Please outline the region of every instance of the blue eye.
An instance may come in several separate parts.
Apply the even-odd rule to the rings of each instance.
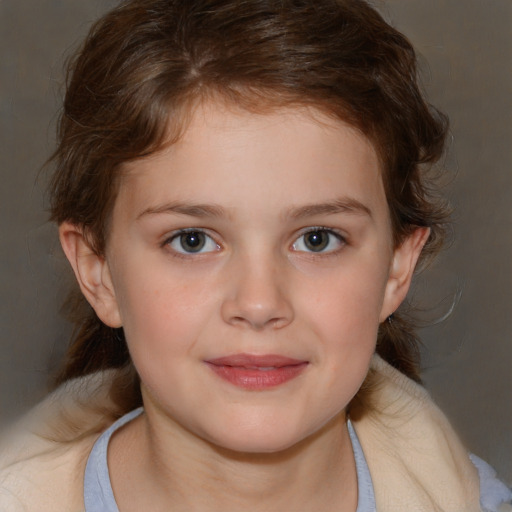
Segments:
[[[303,234],[296,240],[292,246],[293,250],[298,251],[317,253],[326,253],[335,251],[343,246],[345,242],[342,236],[330,230],[322,228],[316,228],[310,230]]]
[[[187,231],[182,231],[174,235],[167,243],[176,252],[184,254],[192,254],[212,252],[218,250],[219,246],[212,238],[202,231],[196,230],[185,230]]]

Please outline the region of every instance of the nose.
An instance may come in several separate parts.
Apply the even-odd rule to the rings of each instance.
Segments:
[[[294,313],[288,290],[290,284],[284,275],[283,269],[270,258],[265,259],[245,257],[235,264],[230,265],[229,271],[227,292],[222,303],[221,313],[224,321],[231,325],[250,328],[254,330],[273,329],[281,329],[293,321]]]

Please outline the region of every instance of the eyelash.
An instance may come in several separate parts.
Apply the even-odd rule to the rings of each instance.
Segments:
[[[295,239],[291,246],[292,251],[304,253],[314,256],[337,254],[347,243],[346,238],[334,229],[320,226],[314,226],[306,229]],[[184,258],[195,257],[208,253],[217,252],[221,248],[214,238],[203,229],[199,228],[187,228],[175,232],[164,240],[162,247],[169,246],[175,257]],[[322,247],[317,251],[307,246],[307,242],[305,242],[305,237],[314,233],[328,236],[325,247]],[[199,244],[203,243],[196,252],[192,250],[188,251],[184,249],[182,244],[184,236],[195,234],[205,239],[199,240]],[[328,250],[324,250],[332,244],[333,238],[337,241],[339,246]],[[180,245],[182,250],[172,245],[177,241]],[[208,250],[204,251],[202,249],[209,244]],[[302,245],[306,245],[306,249],[298,248]]]
[[[313,256],[328,255],[332,255],[338,253],[343,247],[347,245],[347,239],[340,233],[334,229],[321,226],[314,226],[316,227],[311,227],[302,232],[300,236],[293,242],[292,247],[293,250],[299,252],[303,252]],[[327,247],[332,244],[334,238],[340,246],[326,250],[323,247],[320,251],[310,250],[298,249],[299,241],[304,240],[307,235],[315,233],[328,234]]]
[[[165,239],[162,245],[163,247],[168,246],[172,251],[173,256],[181,258],[195,257],[207,253],[215,252],[219,250],[220,246],[211,235],[208,234],[204,229],[198,228],[187,228],[175,232]],[[196,251],[179,250],[177,247],[173,247],[173,243],[177,241],[183,247],[181,242],[183,237],[187,235],[192,235],[193,233],[205,238],[203,245]],[[203,249],[206,244],[210,244],[209,251],[203,251]],[[210,246],[214,244],[214,249]]]

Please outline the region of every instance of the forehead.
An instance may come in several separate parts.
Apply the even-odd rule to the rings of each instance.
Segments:
[[[372,209],[385,214],[386,207],[378,156],[371,142],[358,130],[311,107],[286,107],[260,113],[243,110],[221,102],[200,103],[193,112],[183,134],[177,142],[150,156],[125,164],[118,200],[134,202],[141,208],[174,200],[213,203],[221,202],[227,208],[251,206],[255,212],[266,208],[318,202],[348,196],[362,204],[369,203]]]

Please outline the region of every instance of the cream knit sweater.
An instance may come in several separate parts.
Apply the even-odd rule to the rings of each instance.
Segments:
[[[378,357],[374,355],[368,379],[371,383],[362,400],[356,400],[350,411],[350,417],[364,451],[373,480],[378,512],[479,512],[479,481],[477,472],[464,448],[445,417],[432,401],[424,389],[407,378]],[[5,512],[83,512],[83,480],[86,461],[96,438],[114,419],[108,393],[114,370],[71,381],[50,395],[25,418],[0,444],[0,511]],[[70,441],[60,442],[48,440],[58,438],[62,435]],[[69,424],[76,426],[69,431]]]

